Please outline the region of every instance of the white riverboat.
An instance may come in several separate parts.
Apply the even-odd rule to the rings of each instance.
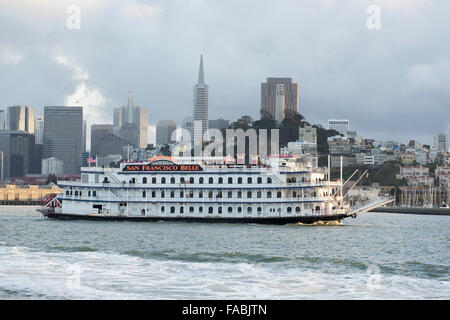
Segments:
[[[45,217],[63,219],[148,221],[224,222],[229,223],[252,223],[275,224],[302,223],[309,224],[319,221],[338,221],[389,203],[393,200],[386,197],[372,198],[351,207],[343,194],[343,180],[329,181],[329,169],[308,165],[296,158],[284,159],[279,158],[264,165],[211,164],[205,161],[188,161],[159,156],[146,162],[122,162],[119,168],[91,167],[81,168],[81,181],[57,181],[63,192],[45,203],[39,210]]]

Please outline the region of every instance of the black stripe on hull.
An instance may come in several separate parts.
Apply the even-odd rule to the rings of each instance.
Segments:
[[[265,224],[280,225],[301,223],[304,224],[312,224],[319,221],[326,222],[339,221],[350,216],[339,214],[341,215],[324,216],[320,217],[316,216],[292,217],[280,217],[258,218],[247,217],[237,218],[204,217],[138,217],[103,216],[67,214],[53,213],[48,213],[44,215],[49,218],[64,220],[81,220],[104,221],[121,221],[144,222],[156,222],[160,221],[179,222],[189,222],[212,223],[246,223]]]

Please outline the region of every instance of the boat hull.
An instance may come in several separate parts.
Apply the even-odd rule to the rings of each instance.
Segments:
[[[157,222],[161,221],[176,222],[216,223],[240,223],[269,224],[276,225],[295,224],[299,223],[306,224],[313,224],[319,222],[328,222],[339,221],[350,216],[344,214],[324,216],[309,216],[287,217],[229,217],[225,218],[221,217],[184,217],[180,216],[174,217],[160,217],[138,216],[133,217],[121,216],[91,215],[85,215],[61,213],[43,213],[45,217],[62,220],[80,220],[103,221],[121,221],[144,222]]]

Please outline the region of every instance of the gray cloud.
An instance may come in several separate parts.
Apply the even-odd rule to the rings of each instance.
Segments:
[[[311,122],[324,124],[328,118],[349,118],[352,127],[364,136],[376,138],[415,139],[432,144],[432,136],[438,132],[450,133],[450,67],[449,44],[445,32],[450,26],[447,16],[450,3],[436,0],[389,0],[309,1],[288,0],[280,1],[237,0],[95,1],[63,1],[0,0],[0,108],[16,104],[27,104],[35,107],[37,114],[42,113],[44,105],[61,104],[80,100],[91,122],[112,121],[112,108],[126,103],[128,89],[134,90],[136,104],[148,107],[151,125],[162,119],[173,119],[179,122],[192,111],[192,86],[196,80],[200,52],[205,56],[206,81],[210,86],[210,118],[222,117],[233,120],[244,114],[258,117],[260,102],[260,84],[267,76],[291,76],[300,84],[300,112]],[[73,3],[81,7],[81,30],[66,29],[66,8]],[[373,3],[381,7],[381,30],[370,30],[366,28],[367,7]]]

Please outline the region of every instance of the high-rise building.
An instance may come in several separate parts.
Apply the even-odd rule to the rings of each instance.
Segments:
[[[445,134],[441,133],[440,133],[434,137],[434,148],[440,151],[441,152],[448,152],[448,138]]]
[[[0,131],[5,130],[6,130],[7,117],[6,116],[7,113],[6,110],[0,110]]]
[[[182,129],[183,129],[188,131],[190,135],[190,139],[192,142],[194,131],[194,127],[193,118],[191,117],[185,117],[182,122]]]
[[[100,139],[105,136],[113,133],[113,125],[111,124],[95,124],[91,126],[91,145],[90,149],[91,153],[91,156],[97,156],[99,153]]]
[[[104,157],[110,155],[122,155],[123,153],[124,147],[130,145],[129,141],[123,139],[113,134],[109,134],[100,138],[98,147],[97,156],[100,157]]]
[[[4,180],[14,177],[21,177],[31,173],[37,173],[32,171],[33,165],[33,161],[35,161],[35,136],[23,131],[0,131],[0,152],[1,160],[0,164],[1,168],[1,178]]]
[[[293,83],[293,78],[267,78],[267,82],[261,84],[261,118],[268,118],[276,120],[280,122],[287,116],[295,112],[299,112],[299,88],[297,83]]]
[[[16,131],[24,131],[31,134],[34,134],[34,112],[33,108],[26,106],[12,106],[8,107],[7,116],[7,130]]]
[[[55,106],[46,106],[44,109],[44,158],[54,157],[63,162],[64,170],[64,174],[80,174],[82,160],[83,136],[83,107]]]
[[[130,91],[128,101],[128,105],[117,108],[114,109],[113,120],[114,122],[113,133],[120,137],[129,141],[134,146],[140,148],[146,148],[148,141],[148,112],[146,108],[135,106],[133,97]],[[135,132],[130,132],[134,130]]]
[[[44,117],[40,115],[37,115],[35,118],[35,141],[36,145],[43,145],[44,124]]]
[[[306,125],[302,128],[301,126],[299,129],[299,140],[311,143],[317,143],[317,129],[311,126]]]
[[[167,144],[171,144],[175,142],[176,141],[171,139],[172,135],[172,134],[176,129],[177,127],[175,122],[171,120],[162,120],[157,123],[156,130],[156,144],[158,145]]]
[[[332,119],[328,120],[328,129],[335,130],[340,133],[345,137],[347,137],[349,129],[349,120],[345,120]]]
[[[209,96],[209,87],[205,83],[203,61],[203,54],[200,58],[200,63],[198,81],[194,86],[193,93],[193,116],[194,126],[195,128],[197,120],[201,124],[198,129],[194,128],[194,142],[198,142],[201,143],[204,133],[206,133],[208,129]]]

